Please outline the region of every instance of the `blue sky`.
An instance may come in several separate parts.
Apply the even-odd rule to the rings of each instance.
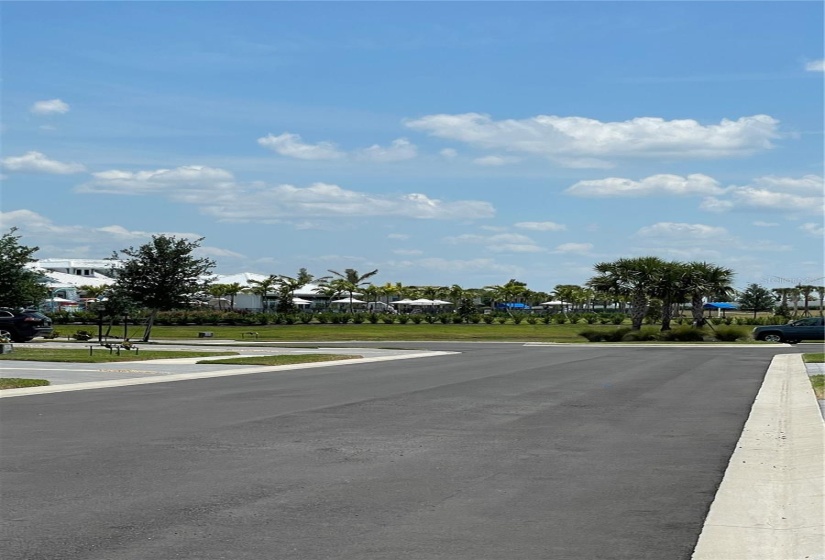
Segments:
[[[0,4],[2,61],[2,228],[18,227],[25,244],[39,246],[38,258],[106,258],[115,250],[140,245],[159,233],[204,239],[201,254],[216,259],[218,273],[294,274],[302,266],[319,277],[329,269],[379,270],[378,283],[480,287],[517,278],[535,290],[550,291],[557,284],[586,282],[596,262],[641,255],[715,262],[735,269],[737,287],[753,282],[776,288],[799,282],[823,285],[823,6],[821,2],[456,2],[450,3],[224,2],[5,2]]]

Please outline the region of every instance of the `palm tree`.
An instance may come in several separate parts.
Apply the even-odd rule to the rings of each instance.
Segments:
[[[223,296],[228,295],[228,284],[211,284],[207,289],[207,293],[218,301],[218,309],[222,310],[224,300]]]
[[[819,312],[821,317],[824,316],[823,311],[823,303],[825,303],[825,286],[816,286],[815,289],[819,298]]]
[[[808,317],[812,315],[809,311],[809,301],[811,300],[811,296],[812,292],[816,291],[818,287],[811,285],[797,285],[796,288],[800,294],[803,299],[804,303],[803,317]]]
[[[514,279],[510,279],[505,285],[497,285],[485,286],[484,289],[489,291],[492,298],[493,308],[497,302],[504,303],[516,302],[523,303],[522,301],[529,291],[526,283],[518,281]],[[509,313],[512,313],[508,306],[505,310]]]
[[[632,298],[631,318],[633,330],[640,330],[649,304],[648,296],[659,280],[665,262],[661,258],[649,256],[650,257],[622,258],[612,262],[597,263],[594,268],[598,274],[586,283],[596,291],[619,295],[626,295]]]
[[[277,284],[278,278],[276,275],[270,275],[269,277],[262,280],[249,280],[250,287],[246,289],[252,293],[260,296],[261,300],[261,307],[263,311],[267,311],[267,296],[273,287]]]
[[[367,280],[378,273],[378,269],[372,271],[361,275],[357,270],[348,268],[342,273],[332,270],[327,270],[338,278],[330,280],[324,280],[325,283],[335,282],[339,286],[343,293],[348,294],[350,302],[350,312],[353,312],[353,293],[357,291],[364,286],[371,285]]]
[[[730,269],[705,262],[691,262],[686,265],[687,270],[684,278],[686,295],[690,295],[694,324],[699,325],[703,324],[703,305],[705,297],[713,297],[719,299],[726,299],[736,292],[731,284],[735,273]]]
[[[235,282],[237,283],[225,284],[226,288],[226,295],[230,297],[230,309],[234,309],[235,299],[236,296],[243,291],[243,287],[239,283]]]
[[[689,271],[688,266],[683,263],[677,262],[664,262],[657,281],[650,292],[652,296],[662,301],[662,322],[661,331],[671,330],[671,321],[675,306],[683,303],[687,296],[686,278],[688,277]]]

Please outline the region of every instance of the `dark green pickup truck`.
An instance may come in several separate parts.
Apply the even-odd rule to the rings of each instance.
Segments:
[[[825,340],[825,320],[821,317],[811,317],[789,322],[784,325],[774,325],[760,326],[753,329],[753,335],[754,339],[763,341],[796,343],[805,340]]]

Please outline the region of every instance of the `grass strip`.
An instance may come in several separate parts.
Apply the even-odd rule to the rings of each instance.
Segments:
[[[356,355],[318,354],[296,354],[294,355],[279,355],[259,356],[232,358],[217,360],[203,360],[196,363],[201,364],[224,364],[247,365],[275,366],[319,362],[343,360],[362,358],[364,356]]]
[[[808,354],[803,354],[803,358],[804,362],[809,363],[821,363],[825,362],[825,353],[806,353]]]
[[[825,375],[814,375],[809,377],[810,378],[817,400],[825,400]]]
[[[146,350],[140,349],[137,353],[133,351],[121,350],[120,355],[104,347],[92,347],[91,356],[89,348],[68,349],[46,348],[26,348],[16,347],[12,353],[0,355],[0,360],[51,362],[92,363],[100,363],[134,361],[145,361],[159,359],[190,358],[221,355],[222,356],[237,355],[239,352],[170,351]]]
[[[7,378],[0,378],[0,390],[9,389],[45,386],[51,385],[49,381],[44,379]]]

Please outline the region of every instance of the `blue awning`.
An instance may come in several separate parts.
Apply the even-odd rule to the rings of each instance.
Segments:
[[[703,305],[703,309],[739,309],[739,305],[734,303],[724,302],[709,302]]]

